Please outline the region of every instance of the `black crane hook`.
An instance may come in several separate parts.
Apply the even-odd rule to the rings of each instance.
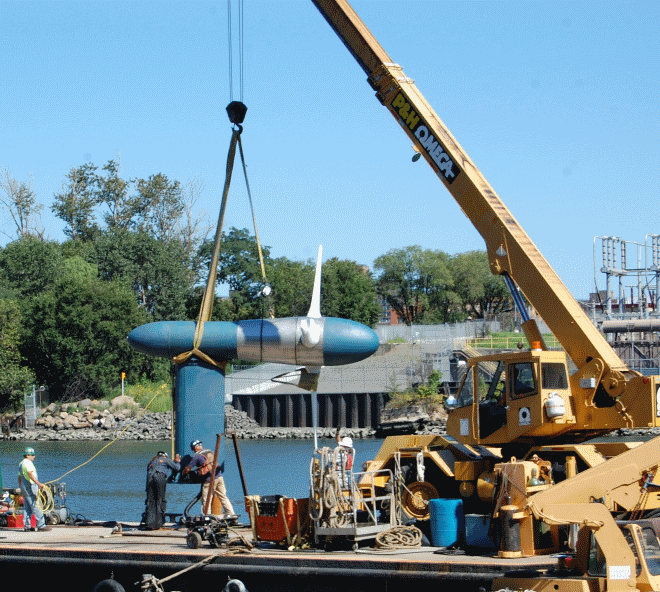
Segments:
[[[232,101],[227,105],[226,109],[231,123],[236,125],[242,129],[240,124],[242,124],[244,120],[247,110],[247,106],[243,103],[239,101]]]

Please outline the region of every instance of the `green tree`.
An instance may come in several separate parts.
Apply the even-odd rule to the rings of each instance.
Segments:
[[[163,173],[154,174],[145,179],[125,180],[120,175],[120,163],[116,160],[109,160],[102,168],[100,173],[95,165],[89,163],[70,170],[61,192],[56,194],[51,209],[60,218],[66,222],[65,234],[73,239],[89,240],[95,237],[100,228],[96,221],[96,215],[101,211],[106,231],[133,230],[167,241],[178,239],[183,241],[188,249],[199,240],[200,226],[190,217],[190,209],[202,190],[201,183],[190,182],[185,191],[177,180],[170,181]]]
[[[54,195],[54,202],[51,207],[54,214],[66,223],[63,233],[74,240],[90,240],[98,233],[98,226],[95,219],[95,208],[98,202],[97,190],[99,177],[96,173],[97,167],[90,162],[79,167],[72,168],[66,176],[67,182],[63,183],[62,191]]]
[[[256,318],[260,318],[265,311],[261,294],[263,283],[256,239],[247,229],[238,229],[231,227],[228,233],[223,233],[218,264],[217,280],[219,284],[224,284],[229,287],[229,300],[231,305],[225,302],[221,306],[223,313],[231,318],[221,318],[217,320],[232,320]],[[202,276],[198,281],[206,286],[214,245],[212,241],[208,240],[202,243],[198,252]],[[262,245],[263,258],[266,266],[270,264],[269,254],[270,248]],[[189,308],[199,310],[201,291],[196,303],[192,302]]]
[[[175,238],[178,224],[184,211],[183,191],[178,181],[170,181],[164,174],[150,175],[147,180],[141,179],[136,180],[138,220],[137,224],[139,230],[149,234],[160,240],[167,241]]]
[[[448,265],[450,257],[447,253],[422,248],[416,245],[388,251],[385,255],[379,256],[374,262],[377,292],[385,298],[403,322],[407,324],[426,324],[451,321],[452,311],[447,308],[455,299],[452,290],[453,282]]]
[[[246,229],[238,229],[231,227],[229,233],[223,235],[222,243],[220,249],[218,273],[218,281],[227,283],[231,290],[242,291],[253,295],[259,293],[263,285],[256,238]],[[261,248],[264,261],[268,262],[270,255],[270,248],[262,244]],[[209,261],[213,245],[209,240],[206,244],[209,254]]]
[[[377,301],[378,297],[375,284],[367,268],[359,265],[354,261],[332,258],[323,263],[321,289],[321,309],[322,315],[350,319],[363,323],[369,326],[375,325],[379,318],[381,309]]]
[[[0,409],[15,408],[21,403],[23,394],[28,391],[35,378],[33,373],[27,366],[19,351],[20,315],[19,305],[16,301],[8,299],[0,299]]]
[[[108,230],[113,231],[130,228],[135,222],[135,218],[139,211],[140,201],[138,197],[130,193],[130,181],[123,180],[119,175],[120,162],[110,159],[103,167],[104,175],[97,175],[95,179],[95,204],[104,206],[107,210],[103,216]]]
[[[62,261],[61,247],[57,242],[44,241],[29,235],[7,244],[4,248],[0,248],[0,284],[22,299],[30,297],[52,287],[56,279],[58,269]]]
[[[40,382],[49,385],[51,393],[61,397],[74,385],[84,385],[77,394],[89,396],[101,396],[124,370],[133,380],[142,376],[154,379],[162,366],[153,359],[134,352],[127,343],[126,336],[133,328],[149,321],[148,315],[137,306],[132,289],[124,281],[101,281],[94,266],[76,256],[64,261],[59,270],[57,281],[53,287],[35,296],[29,303],[29,313],[24,316],[25,337],[21,352],[30,362]]]
[[[230,291],[229,298],[214,304],[214,318],[231,321],[268,316],[270,312],[277,317],[303,316],[308,312],[311,302],[314,279],[315,265],[313,261],[294,261],[284,257],[271,260],[269,247],[262,247],[267,281],[273,290],[268,298],[262,296],[263,283],[256,239],[247,229],[231,228],[223,237],[220,252],[218,270],[218,282],[228,285]],[[321,309],[323,315],[352,319],[372,325],[377,321],[379,313],[374,283],[367,270],[351,261],[341,261],[335,258],[328,261],[322,266]],[[208,268],[213,246],[208,240],[200,250],[200,258]],[[193,310],[197,316],[201,296],[201,290],[189,305],[189,315]]]
[[[12,177],[9,169],[5,167],[0,174],[0,209],[6,210],[16,227],[16,234],[18,238],[29,236],[36,236],[43,239],[44,230],[40,221],[40,212],[44,207],[37,202],[36,195],[31,186],[31,178],[28,183],[20,182]]]
[[[102,233],[94,242],[94,262],[98,265],[99,277],[105,281],[125,280],[134,290],[136,301],[151,317],[151,321],[166,320],[180,320],[186,318],[186,302],[190,294],[194,279],[186,251],[178,240],[167,242],[159,240],[145,232],[133,232],[123,229]]]
[[[267,271],[268,279],[272,287],[271,299],[273,311],[276,317],[288,317],[303,316],[308,313],[311,302],[315,270],[315,264],[310,260],[305,262],[299,261],[293,261],[285,257],[281,257],[273,260]]]
[[[511,308],[511,302],[508,290],[504,281],[500,276],[493,275],[490,268],[486,251],[471,251],[464,253],[458,254],[451,258],[449,266],[454,283],[454,290],[460,298],[462,308],[466,315],[474,319],[492,318],[493,316]]]

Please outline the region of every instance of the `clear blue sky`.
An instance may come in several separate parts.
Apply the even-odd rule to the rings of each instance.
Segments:
[[[421,1],[353,0],[352,5],[392,58],[404,68],[575,296],[583,298],[594,288],[592,252],[595,235],[612,235],[642,243],[647,233],[659,233],[660,91],[660,4],[655,1]],[[185,183],[195,178],[205,184],[199,206],[215,224],[222,190],[226,155],[231,131],[224,107],[230,101],[226,1],[0,1],[0,164],[21,181],[31,180],[44,209],[43,223],[50,238],[63,241],[62,223],[49,213],[53,194],[60,190],[68,169],[90,161],[99,166],[119,156],[124,178],[145,177],[159,172]],[[389,250],[415,244],[452,253],[485,248],[482,240],[425,161],[412,164],[410,142],[389,113],[377,102],[360,68],[310,1],[244,0],[243,100],[248,107],[243,140],[261,239],[275,257],[312,259],[322,242],[325,259],[336,256],[372,266],[373,259]],[[252,227],[241,170],[236,169],[225,226]],[[3,214],[0,232],[13,234],[12,224]],[[233,99],[239,99],[238,66],[235,62]]]

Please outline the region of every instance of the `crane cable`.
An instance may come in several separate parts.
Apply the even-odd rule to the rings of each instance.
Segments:
[[[225,182],[218,221],[216,228],[213,253],[209,269],[209,273],[195,329],[192,349],[173,357],[173,363],[178,364],[184,363],[193,355],[213,366],[224,369],[226,362],[218,362],[200,350],[204,329],[204,323],[211,319],[213,305],[215,298],[215,287],[217,279],[217,272],[224,219],[235,159],[237,144],[241,159],[254,226],[263,283],[267,285],[263,255],[258,232],[241,139],[242,125],[248,108],[241,102],[232,100],[227,107],[227,111],[230,121],[233,125],[229,149],[227,158]],[[242,0],[238,0],[239,8],[239,21],[240,79],[239,84],[241,99],[243,90],[243,73],[242,60],[243,34],[243,5]],[[232,0],[228,0],[229,56],[230,97],[233,97],[232,38],[231,34],[232,28],[231,6]]]
[[[233,0],[227,0],[227,17],[228,29],[227,33],[228,45],[228,54],[229,62],[228,66],[229,78],[229,91],[230,101],[233,101],[233,36],[232,15],[232,4]],[[239,101],[243,102],[243,21],[243,0],[237,0],[238,10],[238,27],[239,70]]]
[[[267,286],[267,281],[262,251],[261,245],[258,232],[256,219],[248,177],[241,139],[239,134],[238,141],[238,146],[243,170],[246,183],[246,188],[250,205],[255,233],[255,237],[257,245],[263,284]],[[242,104],[243,99],[244,59],[243,44],[244,34],[244,17],[243,0],[237,0],[238,10],[238,17],[237,21],[239,58],[238,62],[239,66],[239,100]],[[233,0],[227,0],[228,12],[228,45],[229,67],[229,89],[230,101],[233,101],[233,71],[232,4]]]

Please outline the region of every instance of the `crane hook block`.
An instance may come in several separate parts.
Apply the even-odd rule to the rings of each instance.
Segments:
[[[232,101],[227,105],[226,109],[231,123],[236,124],[242,124],[244,120],[247,111],[247,107],[244,103],[237,101]]]

